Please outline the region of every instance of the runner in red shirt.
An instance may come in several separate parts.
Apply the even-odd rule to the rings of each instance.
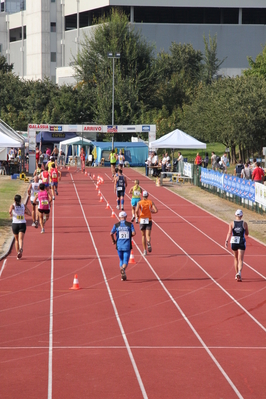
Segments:
[[[81,148],[80,155],[81,163],[81,167],[83,174],[85,171],[85,152],[83,148]]]
[[[256,162],[256,166],[254,170],[253,171],[252,175],[252,179],[254,182],[258,182],[264,184],[264,171],[260,166],[260,162]]]
[[[40,173],[39,177],[42,181],[43,185],[44,184],[46,191],[49,191],[49,178],[48,165],[45,165],[45,170],[41,172],[41,175]]]
[[[203,162],[201,157],[198,152],[197,155],[195,159],[195,163],[194,161],[195,165],[196,165],[200,166],[202,163]]]
[[[55,192],[57,196],[58,194],[58,183],[60,179],[61,181],[61,172],[55,167],[55,163],[52,163],[51,168],[49,174],[50,174],[51,184],[51,188],[53,199],[54,201],[55,197]]]

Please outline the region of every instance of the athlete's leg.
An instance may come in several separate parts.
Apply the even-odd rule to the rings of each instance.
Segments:
[[[18,234],[14,234],[15,242],[15,247],[17,254],[19,251],[19,243]]]
[[[243,262],[245,250],[240,249],[236,252],[238,252],[238,273],[242,274],[241,273],[243,266]]]
[[[234,262],[235,272],[237,275],[238,271],[238,250],[234,251],[233,250],[234,256]]]
[[[18,237],[19,250],[23,250],[23,245],[24,237],[25,233],[21,232],[19,232]]]

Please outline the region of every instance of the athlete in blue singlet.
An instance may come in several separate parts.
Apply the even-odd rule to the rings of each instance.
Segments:
[[[120,201],[121,203],[121,210],[125,209],[124,208],[124,198],[125,190],[127,186],[127,180],[123,173],[122,169],[119,169],[118,171],[118,175],[116,178],[115,176],[114,185],[116,191],[117,199],[116,198],[117,204],[117,209],[120,209]]]
[[[114,245],[115,243],[120,261],[120,265],[121,279],[126,281],[126,275],[125,270],[128,265],[129,260],[130,256],[130,252],[132,248],[132,244],[131,239],[136,233],[134,227],[132,223],[126,221],[127,213],[123,211],[119,213],[120,222],[116,223],[113,227],[110,234]]]
[[[242,210],[238,209],[235,213],[236,219],[229,224],[229,230],[226,239],[225,243],[226,249],[228,245],[228,241],[230,238],[231,248],[234,253],[234,264],[236,273],[235,278],[238,281],[242,281],[241,270],[242,272],[243,264],[244,254],[246,247],[246,242],[245,235],[248,236],[249,232],[247,223],[242,220],[243,214]]]

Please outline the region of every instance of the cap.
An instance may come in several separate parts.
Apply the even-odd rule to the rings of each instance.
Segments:
[[[50,156],[51,161],[53,158],[53,156]]]
[[[121,211],[119,214],[119,216],[120,218],[127,217],[127,213],[125,211]]]
[[[235,216],[239,216],[239,217],[243,216],[243,213],[241,209],[239,209],[235,212]]]
[[[143,191],[143,197],[148,197],[148,192],[147,191]]]

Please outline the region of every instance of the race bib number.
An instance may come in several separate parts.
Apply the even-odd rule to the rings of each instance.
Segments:
[[[38,191],[34,191],[33,193],[33,197],[34,196],[38,195]]]
[[[52,173],[52,178],[56,179],[57,178],[57,174],[56,173]]]
[[[129,231],[119,231],[119,239],[127,239],[131,238],[129,236]]]
[[[240,237],[238,236],[232,236],[230,242],[232,244],[239,244],[240,242]]]
[[[139,197],[140,195],[140,191],[136,190],[135,192],[134,190],[134,196]]]
[[[146,224],[144,225],[149,224],[149,218],[141,218],[140,220],[140,224]]]
[[[47,182],[48,179],[44,177],[43,180],[43,182]]]
[[[19,220],[23,220],[24,218],[24,216],[22,215],[17,215],[17,217],[15,217]]]
[[[49,204],[48,200],[43,200],[42,199],[41,204],[45,206]]]
[[[117,187],[117,191],[123,191],[123,187]]]

